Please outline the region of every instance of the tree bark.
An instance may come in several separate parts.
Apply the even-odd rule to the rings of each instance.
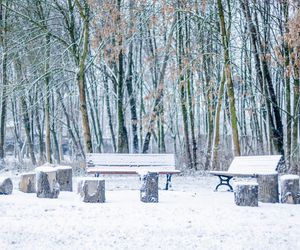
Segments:
[[[45,94],[46,92],[45,101],[45,127],[46,133],[45,131],[46,147],[46,156],[47,162],[52,163],[51,150],[51,130],[50,111],[50,85],[49,87],[50,81],[50,74],[49,70],[50,66],[49,64],[50,56],[50,36],[46,34],[46,53],[45,58],[46,56],[45,69],[45,75],[46,73],[45,82]]]
[[[212,150],[211,165],[211,169],[215,170],[219,170],[220,166],[219,161],[220,139],[220,118],[222,105],[224,92],[225,84],[225,70],[223,70],[223,75],[220,84],[218,95],[218,100],[216,110],[214,125],[214,132]]]
[[[7,105],[7,89],[8,85],[7,66],[7,24],[8,10],[2,4],[2,0],[1,3],[0,10],[0,14],[1,20],[0,18],[1,26],[1,31],[0,31],[2,51],[2,70],[1,68],[2,74],[2,87],[1,100],[1,104],[0,129],[0,161],[4,161],[5,153],[5,135],[6,127]],[[7,5],[7,0],[4,0],[4,4]]]
[[[86,97],[86,76],[85,72],[86,68],[86,61],[88,56],[89,48],[89,34],[90,26],[89,21],[90,17],[89,10],[89,6],[86,0],[83,1],[83,5],[80,4],[78,0],[75,0],[75,3],[79,11],[81,18],[83,22],[83,33],[82,46],[82,50],[78,57],[78,65],[77,82],[79,90],[79,96],[80,108],[82,123],[84,143],[85,147],[86,153],[93,153],[93,148],[90,128],[88,112]]]
[[[115,153],[117,150],[117,146],[116,141],[115,134],[112,117],[112,112],[111,112],[109,92],[108,79],[106,75],[104,81],[105,98],[105,102],[108,119],[109,127],[111,135],[113,150]]]
[[[118,138],[117,151],[119,153],[128,153],[129,151],[128,139],[127,130],[125,124],[125,110],[123,105],[124,93],[124,71],[123,66],[124,62],[123,56],[124,58],[123,51],[123,38],[121,32],[121,0],[117,0],[118,11],[117,16],[117,24],[119,25],[117,34],[119,42],[118,43],[119,48],[118,61],[118,71],[117,92],[117,114],[118,120],[117,118],[118,126],[118,133],[117,140]]]
[[[132,33],[133,25],[133,15],[134,1],[130,0],[129,5],[129,19],[130,17],[129,24],[129,35],[131,40],[129,44],[128,61],[128,71],[126,79],[126,85],[129,98],[130,105],[131,119],[132,134],[133,140],[133,153],[138,153],[139,151],[139,144],[138,135],[137,124],[138,126],[137,119],[137,114],[136,99],[135,94],[133,90],[133,77],[134,79],[133,70],[133,43],[132,39],[133,39]]]
[[[188,107],[186,91],[186,80],[184,75],[183,66],[184,68],[183,62],[185,53],[184,52],[184,39],[182,25],[183,20],[182,22],[181,14],[179,13],[177,14],[178,20],[177,19],[178,25],[178,60],[179,78],[178,87],[179,85],[180,99],[180,103],[182,115],[184,139],[185,157],[187,168],[193,169],[193,162],[190,145],[190,136],[188,118]]]
[[[224,60],[225,74],[227,86],[227,91],[229,102],[230,118],[232,131],[233,149],[235,157],[240,155],[240,147],[238,129],[238,125],[236,111],[235,103],[234,88],[232,79],[231,68],[230,58],[229,51],[230,50],[229,45],[229,38],[226,29],[224,13],[222,2],[223,1],[219,0],[217,1],[218,5],[219,17],[220,21],[220,25],[222,37],[222,42],[224,50]]]

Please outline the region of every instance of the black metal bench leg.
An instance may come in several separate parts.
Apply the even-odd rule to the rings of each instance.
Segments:
[[[100,175],[101,174],[97,173],[96,172],[95,177],[99,177]]]
[[[168,188],[171,187],[171,182],[172,174],[167,174],[166,177],[167,177],[165,190],[166,190],[170,189]]]
[[[220,181],[220,183],[216,186],[215,191],[218,191],[218,188],[221,186],[228,186],[229,188],[228,192],[229,191],[231,191],[232,193],[233,189],[229,182],[233,177],[231,176],[218,176]]]

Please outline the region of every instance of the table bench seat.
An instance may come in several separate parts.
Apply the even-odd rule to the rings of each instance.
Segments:
[[[147,172],[156,172],[159,174],[167,174],[166,191],[169,188],[171,181],[172,174],[178,174],[181,172],[175,169],[175,159],[174,154],[106,154],[93,153],[87,154],[86,163],[86,169],[87,173],[91,174],[95,174],[97,177],[101,174],[117,174],[121,175],[136,174],[140,175]]]
[[[232,162],[227,171],[209,171],[210,174],[214,175],[219,177],[219,184],[214,188],[216,192],[220,186],[228,186],[230,191],[234,191],[230,184],[230,180],[234,177],[255,177],[260,174],[272,174],[277,171],[278,166],[282,157],[281,155],[262,155],[258,156],[239,156],[234,158]]]

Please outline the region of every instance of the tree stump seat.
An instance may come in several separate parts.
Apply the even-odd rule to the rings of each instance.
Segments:
[[[59,183],[60,187],[60,191],[68,191],[72,192],[73,189],[72,184],[73,186],[72,179],[72,167],[68,166],[57,166],[56,169],[56,174],[57,182]]]
[[[31,172],[27,173],[23,173],[20,175],[19,188],[20,191],[26,193],[35,193],[36,191],[36,173],[34,172]]]
[[[284,175],[280,177],[280,190],[281,196],[280,194],[281,199],[281,203],[294,204],[300,204],[300,199],[299,180],[299,176],[297,175]]]
[[[258,186],[258,199],[260,202],[269,203],[275,203],[279,202],[278,180],[278,174],[279,173],[276,172],[272,173],[260,174],[257,176]]]
[[[158,178],[159,174],[156,172],[148,172],[140,175],[141,179],[140,198],[141,201],[147,203],[157,203],[158,201]]]
[[[13,184],[11,178],[3,177],[1,177],[0,180],[0,195],[8,195],[12,194],[13,188]]]
[[[97,177],[87,177],[85,178],[81,178],[78,182],[78,192],[80,195],[80,197],[83,202],[92,203],[104,203],[105,201],[105,180],[101,178]]]
[[[234,183],[234,196],[235,204],[239,206],[251,206],[253,207],[258,206],[258,183],[255,181],[238,181]]]
[[[40,166],[42,167],[38,167],[35,169],[36,173],[36,187],[37,197],[42,198],[58,198],[59,192],[60,192],[59,185],[56,178],[56,170],[54,167],[48,166]]]

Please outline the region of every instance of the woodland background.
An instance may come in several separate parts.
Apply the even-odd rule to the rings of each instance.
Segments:
[[[88,152],[148,153],[176,153],[177,163],[181,169],[205,170],[226,168],[226,163],[236,155],[283,154],[285,162],[282,172],[299,173],[299,91],[300,69],[300,2],[290,0],[139,0],[0,0],[0,56],[1,60],[0,95],[0,158],[2,167],[6,165],[8,154],[22,162],[29,158],[33,166],[47,162],[54,163],[82,161]]]

